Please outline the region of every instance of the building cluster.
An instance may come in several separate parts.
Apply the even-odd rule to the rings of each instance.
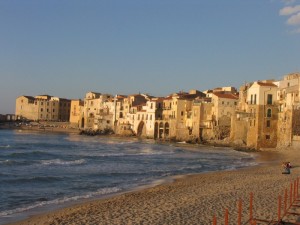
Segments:
[[[83,130],[110,130],[117,134],[124,135],[134,135],[147,138],[167,140],[185,141],[199,143],[218,141],[256,149],[290,146],[300,133],[300,73],[293,73],[285,76],[279,81],[271,80],[257,81],[240,86],[239,91],[232,87],[223,87],[205,91],[191,90],[187,92],[174,93],[165,97],[156,97],[145,94],[123,95],[114,95],[91,92],[86,93],[84,100],[70,100],[44,95],[34,97],[28,96],[19,96],[16,101],[16,117],[29,120],[68,121]]]

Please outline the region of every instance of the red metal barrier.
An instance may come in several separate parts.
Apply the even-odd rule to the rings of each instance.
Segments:
[[[213,225],[217,225],[217,220],[215,214],[213,217]]]
[[[277,220],[278,221],[254,218],[253,213],[253,195],[252,191],[250,194],[249,205],[249,219],[246,223],[252,225],[256,225],[258,221],[263,223],[272,224],[282,224],[283,220],[284,217],[289,214],[290,215],[300,215],[299,213],[288,212],[291,207],[296,206],[294,204],[297,200],[299,196],[299,182],[300,178],[296,178],[298,179],[293,181],[295,182],[291,182],[290,187],[290,192],[288,196],[288,191],[287,187],[284,191],[284,197],[283,199],[281,195],[278,195]],[[237,223],[238,225],[242,225],[242,215],[243,217],[242,210],[242,205],[243,203],[241,198],[239,198],[238,203],[238,208]],[[229,225],[229,215],[228,210],[226,207],[225,212],[224,219],[225,225]],[[213,225],[217,225],[217,219],[215,215],[213,217]],[[300,223],[294,223],[296,224],[300,224]]]
[[[242,215],[242,200],[240,197],[238,204],[238,225],[241,225]]]
[[[226,209],[225,212],[225,225],[228,225],[229,217],[228,213],[228,209]]]

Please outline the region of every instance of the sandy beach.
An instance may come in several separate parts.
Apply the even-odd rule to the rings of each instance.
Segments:
[[[229,212],[229,224],[237,224],[237,207],[239,198],[243,199],[243,217],[242,221],[246,222],[249,218],[248,208],[250,191],[254,193],[253,210],[254,218],[271,220],[277,218],[277,201],[278,195],[284,196],[285,189],[289,190],[291,182],[298,178],[300,170],[300,149],[287,149],[260,153],[258,160],[264,162],[259,166],[232,171],[225,171],[180,177],[169,183],[162,184],[151,188],[126,193],[106,199],[95,200],[81,204],[44,214],[32,217],[26,220],[14,223],[16,225],[67,224],[212,224],[213,215],[216,215],[218,224],[224,224],[224,214],[226,207]],[[282,174],[281,161],[290,161],[292,164],[291,174],[287,175]],[[283,220],[293,222],[299,221],[299,217],[291,216]]]

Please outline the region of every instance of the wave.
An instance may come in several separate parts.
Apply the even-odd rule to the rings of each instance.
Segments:
[[[18,213],[21,213],[35,208],[44,206],[49,205],[56,205],[63,204],[68,202],[91,198],[97,196],[101,196],[119,192],[121,189],[117,187],[114,187],[110,188],[101,188],[94,192],[89,192],[85,194],[77,196],[67,197],[56,199],[48,201],[40,201],[42,200],[46,200],[46,198],[44,199],[40,199],[38,200],[39,202],[29,206],[26,206],[10,210],[8,210],[0,212],[0,217],[7,216]]]
[[[86,160],[82,159],[70,161],[66,161],[59,159],[55,159],[51,160],[41,160],[41,164],[44,165],[68,165],[66,166],[75,165],[80,165],[86,163]]]
[[[2,145],[1,147],[0,145],[0,149],[4,149],[11,148],[11,146],[9,145]]]

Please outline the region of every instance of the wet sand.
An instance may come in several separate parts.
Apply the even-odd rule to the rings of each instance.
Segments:
[[[226,171],[209,173],[180,177],[173,182],[160,185],[150,188],[123,194],[106,199],[95,200],[59,210],[32,217],[26,220],[14,223],[16,225],[38,225],[47,224],[51,225],[92,224],[164,224],[212,224],[213,215],[216,215],[219,224],[224,224],[224,214],[226,207],[229,211],[229,224],[237,224],[237,204],[240,197],[243,201],[243,217],[242,221],[245,222],[249,219],[248,207],[249,209],[249,195],[252,191],[254,195],[253,209],[255,218],[269,220],[277,218],[277,198],[279,194],[283,195],[286,188],[289,190],[291,182],[295,180],[299,176],[300,168],[300,150],[290,148],[278,151],[264,152],[260,154],[259,160],[263,162],[268,161],[268,163],[263,163],[259,166],[232,171]],[[291,174],[287,175],[282,174],[281,161],[290,161],[292,164]],[[299,219],[293,215],[284,220],[294,222]]]

